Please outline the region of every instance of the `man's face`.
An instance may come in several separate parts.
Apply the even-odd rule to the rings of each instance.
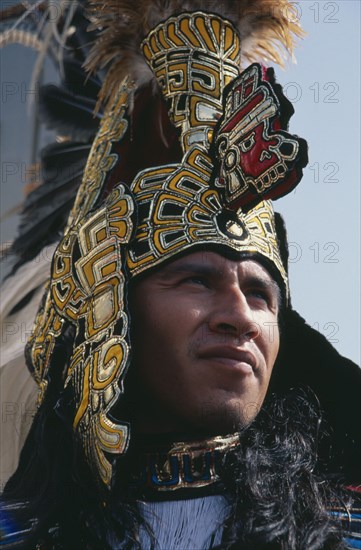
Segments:
[[[213,434],[229,433],[251,421],[256,415],[264,400],[279,347],[278,313],[279,309],[279,288],[266,269],[260,264],[253,260],[232,261],[215,252],[195,252],[176,260],[135,283],[131,299],[133,360],[129,382],[133,396],[135,396],[133,426],[138,433],[155,433],[178,432]]]

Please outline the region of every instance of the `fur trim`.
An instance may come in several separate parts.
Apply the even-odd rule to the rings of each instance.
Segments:
[[[144,59],[140,49],[140,44],[147,34],[161,22],[172,16],[189,11],[202,11],[218,14],[232,22],[240,33],[242,51],[241,68],[253,62],[273,62],[283,66],[287,53],[292,56],[295,37],[302,37],[304,33],[298,21],[294,6],[287,0],[101,0],[89,0],[92,27],[101,31],[87,61],[87,67],[91,72],[101,69],[109,69],[99,96],[99,101],[109,98],[118,87],[125,76],[130,75],[138,88],[154,78]]]

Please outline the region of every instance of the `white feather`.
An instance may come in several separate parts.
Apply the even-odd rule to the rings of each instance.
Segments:
[[[1,338],[0,376],[1,416],[0,449],[0,489],[16,469],[21,449],[30,427],[36,408],[37,386],[25,364],[24,350],[25,344],[32,328],[37,311],[44,292],[44,286],[50,275],[51,259],[56,245],[44,248],[36,258],[20,267],[14,275],[5,280],[1,289],[2,297],[0,307]],[[35,291],[28,303],[16,312],[11,313],[14,307],[31,291]]]

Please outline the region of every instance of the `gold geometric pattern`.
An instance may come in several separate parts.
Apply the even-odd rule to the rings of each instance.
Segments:
[[[108,412],[117,399],[122,389],[122,383],[128,362],[129,346],[127,342],[128,332],[128,317],[125,311],[124,296],[124,282],[122,248],[130,239],[133,227],[131,221],[133,210],[132,198],[126,194],[123,186],[118,186],[109,197],[105,205],[94,214],[83,221],[75,232],[71,231],[73,264],[68,258],[61,244],[56,252],[52,284],[52,294],[57,309],[68,319],[77,323],[76,343],[68,370],[65,387],[72,383],[77,401],[73,428],[83,441],[83,446],[90,464],[95,465],[104,483],[109,486],[113,469],[103,452],[121,454],[127,447],[129,434],[127,424],[115,424],[108,416]],[[72,272],[58,274],[57,266],[73,266]],[[75,243],[80,253],[79,259],[74,259]]]
[[[196,12],[171,18],[154,29],[143,42],[143,52],[147,61],[156,77],[168,105],[170,118],[176,126],[182,127],[182,143],[184,152],[195,142],[209,145],[212,135],[212,128],[222,112],[222,95],[224,87],[239,74],[240,56],[240,44],[238,35],[231,23],[215,15]]]
[[[56,312],[49,289],[48,287],[45,292],[45,295],[34,322],[34,327],[27,343],[25,352],[28,360],[28,363],[31,367],[32,374],[39,387],[37,403],[40,405],[44,398],[48,384],[47,376],[52,356],[57,339],[61,335],[65,320]]]
[[[125,117],[128,108],[133,87],[127,78],[122,83],[118,90],[113,103],[108,108],[103,118],[98,132],[93,142],[79,190],[68,220],[66,232],[75,225],[84,216],[88,213],[95,204],[103,187],[106,175],[113,168],[117,161],[118,157],[115,153],[111,153],[112,143],[117,142],[124,136],[128,127],[128,122]]]
[[[287,276],[280,257],[274,225],[274,214],[271,202],[267,201],[262,202],[245,214],[240,208],[237,212],[223,208],[218,190],[209,188],[209,182],[212,171],[211,159],[200,149],[193,148],[185,157],[182,165],[162,167],[140,173],[132,185],[132,191],[137,198],[138,212],[138,221],[135,237],[130,243],[127,253],[127,266],[132,277],[194,246],[217,245],[239,252],[260,254],[270,260],[281,274],[287,290]]]
[[[66,321],[75,325],[76,331],[74,346],[65,381],[65,388],[72,385],[76,402],[73,426],[75,432],[80,438],[90,464],[95,467],[105,485],[110,486],[112,467],[104,453],[123,453],[127,447],[129,436],[127,423],[116,424],[109,418],[108,413],[120,394],[129,356],[128,332],[129,326],[125,305],[123,248],[129,242],[133,229],[131,218],[133,211],[133,200],[120,184],[108,198],[105,204],[93,214],[87,216],[78,224],[70,229],[58,246],[53,259],[51,285],[44,310],[38,315],[36,327],[28,346],[35,370],[35,376],[46,390],[47,372],[55,344]]]

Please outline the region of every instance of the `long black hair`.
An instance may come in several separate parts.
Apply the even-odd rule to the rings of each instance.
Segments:
[[[320,419],[318,407],[310,392],[290,391],[285,396],[273,395],[268,398],[260,413],[250,426],[241,430],[239,450],[225,457],[223,476],[224,489],[233,501],[233,513],[226,526],[222,548],[253,549],[286,549],[309,550],[342,548],[340,531],[327,512],[327,507],[338,493],[317,469],[317,447],[319,439]],[[135,504],[127,502],[117,493],[105,501],[101,496],[70,429],[66,427],[54,408],[49,410],[45,401],[37,414],[22,452],[18,469],[6,486],[3,496],[4,513],[11,518],[13,534],[9,541],[14,540],[16,531],[25,530],[18,538],[18,547],[31,549],[40,544],[44,548],[129,549],[140,548],[138,536],[142,521]]]
[[[344,548],[340,528],[331,518],[327,508],[334,502],[343,502],[347,506],[348,497],[342,489],[328,480],[321,471],[318,461],[318,445],[321,438],[327,437],[322,421],[318,402],[312,391],[306,388],[288,391],[286,395],[269,397],[255,421],[240,433],[241,445],[236,452],[227,456],[225,466],[223,479],[228,493],[233,495],[234,511],[224,538],[224,548],[251,549],[313,550],[321,549]]]

